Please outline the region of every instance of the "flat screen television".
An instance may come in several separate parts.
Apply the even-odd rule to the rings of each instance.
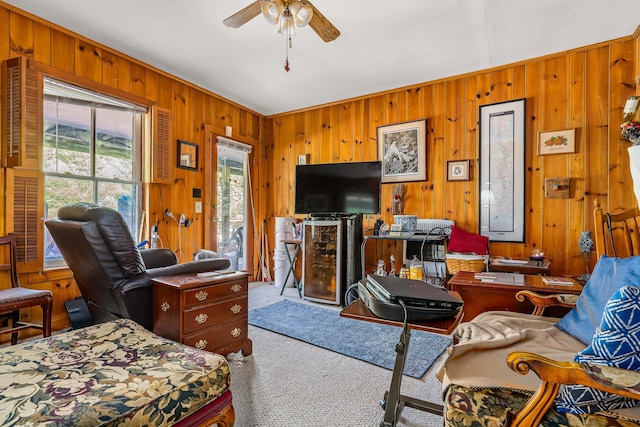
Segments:
[[[380,214],[381,161],[359,162],[326,164],[296,165],[295,196],[295,214]]]

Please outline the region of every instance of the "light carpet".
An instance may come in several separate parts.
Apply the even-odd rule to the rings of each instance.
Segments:
[[[270,427],[274,426],[293,427],[379,427],[384,411],[379,402],[391,384],[392,372],[387,369],[355,359],[270,331],[249,325],[249,337],[253,342],[253,354],[244,358],[240,352],[228,355],[231,367],[231,386],[236,416],[234,427]],[[281,289],[267,282],[252,282],[249,287],[249,310],[263,307],[286,299],[339,312],[341,307],[308,301],[300,298],[296,288],[284,288],[284,295],[280,296]],[[421,379],[403,376],[402,394],[442,405],[442,385],[435,375],[436,368],[446,356],[446,351]],[[442,427],[443,419],[441,415],[432,414],[405,406],[396,427]]]
[[[249,312],[249,324],[300,340],[316,346],[382,367],[392,370],[396,359],[395,346],[399,339],[401,328],[389,325],[341,317],[336,311],[285,300]],[[421,378],[433,363],[451,343],[451,337],[419,331],[411,331],[411,339],[405,365],[404,374],[416,378]]]

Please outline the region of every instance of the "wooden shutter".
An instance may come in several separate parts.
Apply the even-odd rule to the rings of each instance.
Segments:
[[[165,184],[170,184],[172,179],[171,172],[173,169],[173,151],[171,148],[173,137],[171,110],[153,106],[152,109],[152,130],[151,165],[151,182]]]
[[[14,169],[6,169],[6,203],[7,209],[6,226],[7,232],[12,232],[16,235],[17,259],[21,266],[20,272],[31,272],[42,271],[44,252],[44,226],[43,222],[44,214],[44,176],[41,171]]]
[[[2,166],[7,167],[21,167],[31,169],[38,169],[39,134],[41,137],[39,114],[40,78],[35,66],[28,64],[28,58],[18,57],[7,60],[2,63],[1,77],[2,81],[2,102],[1,107],[2,127]]]

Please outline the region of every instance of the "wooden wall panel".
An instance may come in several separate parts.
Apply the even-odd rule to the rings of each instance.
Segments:
[[[268,117],[267,123],[295,120],[296,116],[322,117],[322,130],[316,131],[318,119],[302,121],[310,128],[301,130],[315,136],[309,140],[311,153],[317,153],[326,161],[342,161],[362,145],[362,150],[377,154],[376,127],[422,118],[427,119],[427,177],[424,182],[408,182],[404,213],[414,213],[423,218],[451,218],[464,230],[478,232],[478,109],[481,105],[526,98],[525,195],[525,243],[491,242],[490,254],[519,258],[528,257],[535,248],[542,249],[551,260],[553,273],[579,275],[585,272],[585,261],[577,243],[581,231],[593,229],[592,213],[594,200],[598,198],[612,211],[628,208],[636,204],[632,193],[625,142],[619,138],[621,109],[627,96],[638,92],[633,79],[640,68],[638,64],[639,48],[636,36],[506,66],[363,97],[359,99]],[[539,156],[537,149],[539,131],[558,130],[576,128],[576,153]],[[446,161],[456,159],[471,159],[471,180],[467,182],[446,182]],[[571,177],[570,199],[548,199],[544,197],[544,180],[556,177]],[[393,222],[389,209],[394,184],[384,184],[382,190],[382,220]],[[377,257],[387,255],[398,248],[377,247],[367,251],[367,263],[373,266]],[[273,135],[274,149],[294,137],[283,127]],[[360,142],[356,135],[361,124],[367,136]],[[353,135],[351,147],[344,147],[350,142],[344,135]],[[372,216],[364,221],[371,226],[376,216]],[[365,103],[362,109],[353,107],[361,100]],[[339,145],[332,129],[339,129]],[[277,162],[295,162],[292,157]],[[589,263],[591,269],[595,261],[592,256]],[[272,215],[281,215],[277,209]]]
[[[10,31],[10,12],[6,9],[0,7],[0,58],[9,58],[13,55],[10,55],[10,41],[11,39],[9,29]]]
[[[75,66],[75,39],[71,35],[64,33],[57,29],[53,29],[51,35],[51,65],[56,68],[68,72],[73,73]]]
[[[47,65],[50,65],[51,61],[51,29],[47,26],[38,22],[34,22],[34,60]]]
[[[33,25],[33,21],[25,16],[12,12],[10,15],[9,27],[10,35],[10,48],[13,57],[19,55],[33,58],[34,50]]]

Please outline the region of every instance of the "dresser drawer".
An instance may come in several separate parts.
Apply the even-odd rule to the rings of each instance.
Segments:
[[[204,350],[211,351],[231,344],[244,342],[248,339],[247,317],[245,316],[235,321],[221,326],[188,336],[183,339],[183,344]]]
[[[184,291],[184,304],[185,308],[202,304],[222,298],[229,297],[236,295],[247,295],[248,287],[247,280],[240,279],[224,283],[210,285]]]
[[[229,299],[218,303],[196,307],[184,311],[184,320],[183,333],[187,334],[215,326],[227,322],[232,321],[238,318],[247,316],[248,297],[244,295],[237,298]]]

